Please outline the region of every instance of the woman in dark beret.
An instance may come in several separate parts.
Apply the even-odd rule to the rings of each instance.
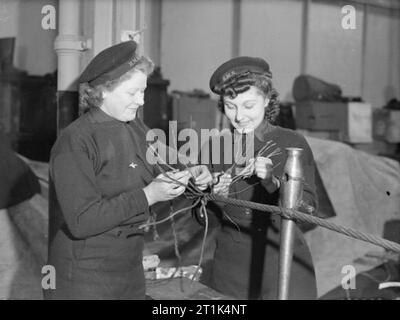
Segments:
[[[211,163],[210,169],[217,178],[212,191],[216,194],[263,204],[278,205],[279,198],[280,180],[286,160],[286,147],[296,147],[304,149],[302,159],[304,174],[304,187],[301,210],[308,213],[316,212],[317,200],[314,179],[315,166],[312,151],[303,136],[296,132],[274,125],[277,116],[279,112],[278,94],[272,84],[272,75],[268,63],[261,58],[247,57],[239,57],[227,61],[215,71],[210,80],[210,89],[219,96],[219,107],[229,120],[234,134],[233,145],[238,141],[243,144],[240,150],[247,151],[242,161],[238,160],[237,153],[232,152],[232,161],[227,161],[224,157],[229,151],[223,148],[233,147],[220,141],[221,149],[216,151],[211,147],[212,139],[208,146],[211,157],[213,152],[221,152],[219,159],[225,159],[221,164],[201,156],[203,163]],[[211,221],[220,223],[214,256],[211,262],[209,277],[203,280],[213,288],[225,294],[241,299],[277,299],[278,283],[278,267],[280,243],[280,218],[265,212],[243,208],[232,205],[223,205],[216,203],[208,203],[208,215]],[[289,299],[317,299],[315,274],[311,254],[300,230],[307,226],[298,225],[295,232],[294,253],[290,282]]]
[[[157,202],[171,200],[184,192],[190,176],[195,175],[195,183],[201,188],[205,188],[212,177],[205,166],[181,171],[169,171],[167,178],[156,165],[152,165],[146,158],[147,145],[146,134],[149,129],[137,116],[138,108],[144,104],[144,94],[148,75],[153,71],[153,63],[147,58],[136,53],[136,42],[128,41],[108,48],[98,54],[85,69],[79,80],[81,86],[80,107],[87,111],[62,131],[51,151],[50,174],[54,202],[50,204],[49,252],[48,263],[56,268],[56,288],[44,290],[45,299],[145,299],[145,281],[142,262],[143,243],[143,229],[138,227],[149,219],[149,207]]]

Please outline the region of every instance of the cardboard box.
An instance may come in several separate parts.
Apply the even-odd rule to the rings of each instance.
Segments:
[[[372,142],[372,109],[371,104],[359,102],[351,102],[347,103],[337,102],[308,101],[296,103],[296,122],[297,128],[315,131],[338,131],[339,140],[354,143],[368,143]]]
[[[343,128],[343,122],[346,117],[346,104],[342,103],[335,103],[311,101],[306,101],[304,102],[299,102],[295,104],[295,115],[297,128],[310,130],[317,131],[337,131]]]
[[[399,143],[400,141],[400,110],[391,110],[390,115],[388,121],[388,128],[386,134],[386,141],[390,143]]]
[[[373,113],[373,138],[377,140],[385,141],[386,134],[387,128],[387,121],[389,110],[385,109],[375,109]]]
[[[400,143],[400,110],[378,109],[373,112],[373,134],[374,138],[378,140],[382,140],[391,143]]]
[[[358,102],[349,102],[347,105],[347,136],[345,131],[344,139],[349,142],[356,143],[370,143],[373,141],[372,136],[372,108],[371,104]]]

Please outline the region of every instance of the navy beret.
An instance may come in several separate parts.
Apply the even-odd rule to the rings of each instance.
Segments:
[[[136,54],[137,45],[135,41],[126,41],[105,49],[95,56],[82,73],[79,79],[79,83],[89,82],[92,87],[118,78],[131,69],[132,69],[139,58]]]
[[[272,75],[269,65],[263,58],[243,56],[235,58],[229,60],[218,67],[211,77],[209,82],[210,88],[214,93],[221,94],[220,89],[223,83],[227,81],[233,77],[247,72],[259,74],[265,74],[272,78]]]

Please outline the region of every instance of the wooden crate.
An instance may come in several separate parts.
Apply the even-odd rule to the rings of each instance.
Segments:
[[[372,142],[372,108],[370,104],[358,102],[331,102],[309,101],[296,103],[296,122],[297,128],[317,132],[337,132],[338,140],[353,143],[368,143]]]

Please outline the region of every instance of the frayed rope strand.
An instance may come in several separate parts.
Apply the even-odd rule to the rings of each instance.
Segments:
[[[141,229],[145,228],[149,226],[156,225],[163,223],[171,219],[180,213],[184,212],[193,208],[197,206],[201,199],[202,198],[200,198],[196,200],[194,204],[181,209],[171,214],[167,217],[159,221],[144,224],[139,226],[138,228]]]
[[[174,274],[175,275],[176,273],[180,273],[181,268],[182,264],[182,260],[181,255],[179,249],[179,240],[178,235],[176,230],[176,226],[173,215],[173,203],[174,202],[170,201],[170,210],[169,214],[171,222],[172,231],[174,239],[174,247],[175,255],[178,260],[178,265]]]
[[[205,229],[204,231],[202,243],[200,255],[199,262],[195,272],[192,278],[192,284],[195,279],[196,279],[198,274],[199,274],[202,262],[203,262],[204,251],[205,249],[206,239],[208,232],[208,227],[209,222],[208,221],[208,217],[206,209],[206,199],[201,199],[201,203],[200,212],[204,215],[205,221]]]

